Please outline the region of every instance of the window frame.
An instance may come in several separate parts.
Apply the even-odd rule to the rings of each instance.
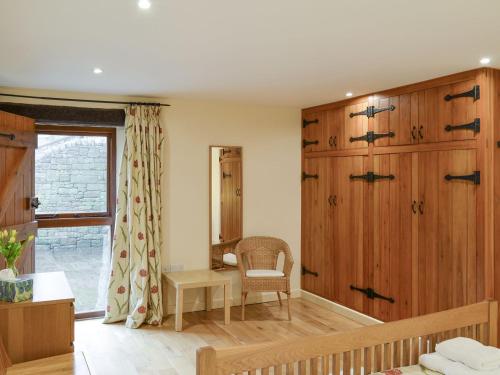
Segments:
[[[35,214],[35,220],[37,220],[39,228],[69,227],[84,226],[94,226],[109,225],[114,227],[116,202],[116,128],[89,127],[69,126],[41,125],[36,125],[36,134],[58,135],[89,136],[98,136],[107,138],[107,212],[70,213],[44,214]]]
[[[91,127],[77,126],[55,125],[36,125],[35,130],[38,139],[38,134],[59,135],[92,136],[107,137],[107,212],[71,213],[47,214],[35,214],[35,219],[38,223],[38,228],[78,227],[97,226],[110,226],[110,243],[112,249],[113,243],[113,231],[115,222],[116,202],[116,128],[104,127]],[[84,311],[75,314],[76,319],[84,319],[102,317],[106,313],[102,310],[98,311]],[[33,159],[33,171],[37,170]],[[33,185],[36,181],[33,177]]]

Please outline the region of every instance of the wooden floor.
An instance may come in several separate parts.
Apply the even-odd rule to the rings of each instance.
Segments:
[[[163,327],[147,327],[136,330],[127,329],[121,324],[103,325],[99,319],[76,322],[75,350],[83,352],[92,375],[127,375],[131,374],[164,375],[170,374],[187,375],[195,374],[196,348],[208,345],[219,347],[255,343],[289,337],[299,337],[309,335],[327,333],[355,328],[360,324],[303,299],[292,299],[292,322],[287,321],[286,303],[281,309],[278,302],[272,302],[247,306],[246,321],[240,321],[241,307],[233,307],[231,324],[226,327],[223,323],[223,308],[207,312],[184,313],[184,329],[182,333],[174,332],[174,316],[169,316]]]
[[[62,355],[23,363],[17,364],[9,368],[6,375],[88,375],[90,374],[85,357],[82,352],[74,352],[76,353]]]

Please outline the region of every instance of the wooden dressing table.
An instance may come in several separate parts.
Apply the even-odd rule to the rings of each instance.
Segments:
[[[0,333],[9,357],[13,364],[74,352],[73,342],[74,338],[74,296],[66,278],[64,272],[51,272],[49,273],[39,273],[28,275],[33,278],[33,300],[17,303],[0,302]]]

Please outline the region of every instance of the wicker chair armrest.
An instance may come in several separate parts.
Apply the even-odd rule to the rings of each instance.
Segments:
[[[242,279],[246,277],[246,271],[242,256],[241,251],[237,250],[239,249],[237,247],[235,253],[236,251],[237,263],[238,269],[242,278]]]
[[[290,277],[294,262],[292,257],[291,254],[285,254],[284,266],[283,267],[283,273],[286,275],[284,276]]]

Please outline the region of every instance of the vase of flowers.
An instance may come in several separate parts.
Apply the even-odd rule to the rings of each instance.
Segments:
[[[16,262],[21,255],[24,250],[34,239],[34,235],[29,235],[25,241],[18,241],[17,236],[18,234],[16,230],[12,229],[13,230],[6,230],[0,231],[0,254],[5,258],[6,264],[7,269],[10,269],[16,278],[18,275],[18,271],[16,267]]]

